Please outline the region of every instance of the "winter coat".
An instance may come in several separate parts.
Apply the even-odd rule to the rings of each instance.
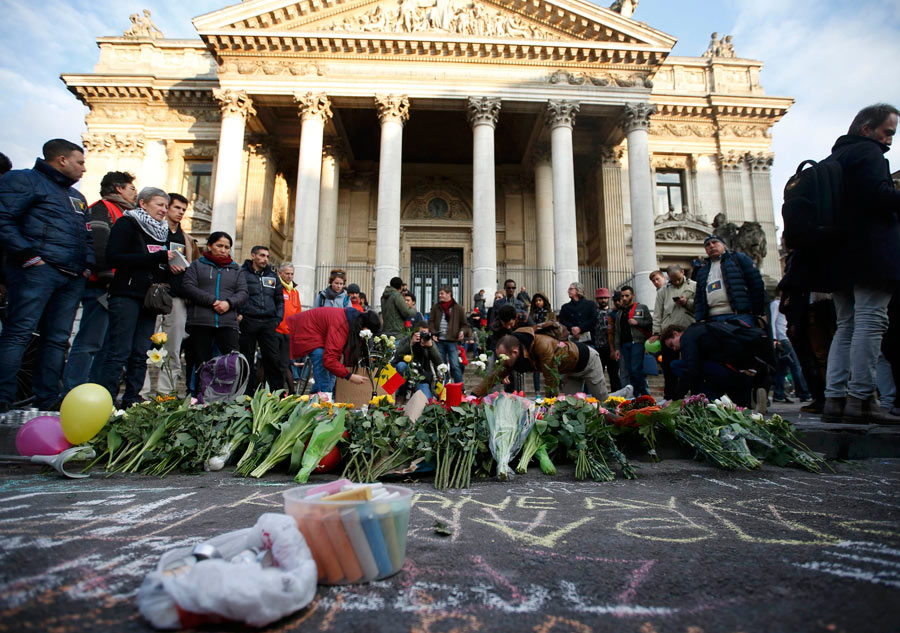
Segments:
[[[343,352],[350,332],[348,311],[359,314],[354,308],[327,308],[308,310],[291,316],[287,320],[291,338],[290,349],[292,358],[303,358],[319,347],[323,349],[323,366],[336,377],[348,379],[352,372],[342,364]]]
[[[559,311],[558,319],[560,323],[568,328],[570,333],[574,327],[580,328],[581,333],[579,337],[590,333],[595,324],[597,308],[596,303],[585,298],[581,297],[578,301],[571,300],[567,303],[563,304]]]
[[[418,364],[420,372],[424,375],[426,384],[433,385],[437,371],[437,367],[443,362],[437,345],[425,346],[418,344],[411,346],[410,341],[411,337],[406,337],[399,342],[393,357],[392,361],[395,366],[399,362],[403,361],[404,357],[408,355],[412,356],[414,361]]]
[[[239,311],[242,316],[260,320],[274,320],[276,327],[281,321],[284,314],[284,302],[281,290],[281,282],[275,270],[268,266],[259,271],[254,270],[252,261],[247,259],[241,268],[247,286],[248,298],[240,307]]]
[[[205,257],[201,257],[190,265],[183,275],[181,287],[182,294],[188,301],[186,326],[223,327],[239,329],[237,318],[239,306],[248,299],[246,280],[241,268],[233,262],[220,267]],[[218,314],[211,306],[218,300],[228,301],[231,309],[223,314]]]
[[[736,314],[764,315],[768,305],[768,301],[763,280],[759,271],[748,256],[738,252],[727,251],[720,257],[722,274],[730,305]],[[694,310],[696,321],[706,320],[708,316],[707,291],[707,282],[712,261],[707,258],[697,274]]]
[[[686,328],[695,322],[694,309],[697,282],[684,278],[681,286],[675,286],[671,281],[657,291],[656,299],[653,314],[653,333],[658,334],[669,325],[680,325]],[[684,296],[687,300],[687,304],[683,307],[675,303],[673,299]]]
[[[106,250],[106,263],[116,271],[108,289],[109,296],[120,296],[142,299],[152,283],[167,283],[173,277],[168,267],[168,254],[166,242],[159,241],[147,234],[141,227],[137,220],[129,216],[124,216],[115,223],[110,232]]]
[[[33,169],[9,171],[0,180],[0,241],[6,253],[9,265],[18,266],[39,255],[45,263],[70,276],[80,276],[84,270],[93,268],[95,259],[87,212],[88,206],[83,195],[72,186],[76,183],[38,157]]]
[[[405,321],[410,320],[416,315],[416,310],[407,306],[403,297],[398,290],[390,286],[386,286],[381,297],[381,316],[383,325],[382,332],[389,335],[397,336],[401,334],[405,331]]]
[[[558,319],[550,306],[550,303],[546,296],[540,293],[536,293],[531,300],[530,307],[529,317],[536,325],[547,321],[554,321]],[[543,307],[537,308],[535,304],[538,298],[543,299]]]
[[[752,367],[754,354],[752,348],[735,337],[726,334],[730,326],[715,322],[695,323],[687,328],[680,338],[680,348],[681,372],[673,399],[680,400],[689,392],[696,395],[704,392],[703,362],[711,362],[737,369]]]
[[[883,155],[891,147],[870,138],[845,134],[836,141],[829,159],[841,163],[843,176],[843,195],[841,211],[846,238],[844,251],[833,256],[844,264],[836,271],[843,286],[875,281],[896,282],[900,280],[900,191],[894,188],[888,161]]]
[[[622,328],[629,327],[632,340],[633,343],[641,345],[648,339],[651,334],[652,324],[652,315],[648,307],[644,304],[636,303],[626,308],[617,310],[615,315],[614,342],[615,349],[621,351],[623,342],[621,339]],[[637,325],[630,325],[628,322],[631,316],[637,321]],[[634,309],[632,313],[632,306]]]
[[[351,307],[351,300],[345,289],[340,293],[335,295],[333,291],[329,292],[330,288],[326,288],[318,293],[315,307],[337,307],[342,308]]]
[[[87,283],[91,287],[106,288],[113,279],[114,273],[112,267],[106,264],[106,249],[111,228],[127,209],[115,201],[101,199],[90,206],[89,211],[91,231],[95,258],[94,272]]]
[[[598,305],[595,319],[595,323],[591,333],[592,335],[592,345],[597,349],[606,348],[610,347],[610,321],[613,310],[608,309],[600,309]]]
[[[459,304],[453,301],[449,311],[449,317],[447,323],[447,331],[444,340],[457,342],[459,333],[462,330],[464,334],[468,334],[469,330],[465,312]],[[440,335],[440,326],[443,315],[443,311],[439,303],[435,303],[430,312],[428,322],[428,326],[436,340]]]
[[[517,313],[526,313],[528,309],[527,305],[521,298],[517,297],[510,299],[504,296],[504,297],[495,301],[492,308],[494,312],[492,313],[495,317],[500,307],[507,304],[511,305],[516,309]]]
[[[294,314],[302,312],[302,308],[298,290],[296,284],[290,291],[281,283],[284,303],[284,316],[276,331],[282,334],[290,334],[287,322],[288,318]]]
[[[514,367],[502,369],[497,380],[501,381],[512,371],[524,373],[542,372],[545,383],[546,395],[550,395],[559,387],[553,371],[556,362],[555,358],[559,356],[559,363],[556,371],[561,377],[568,374],[583,371],[586,367],[590,357],[590,350],[586,344],[573,342],[561,342],[554,337],[542,334],[536,334],[533,327],[521,327],[511,333],[522,343],[523,351]],[[472,392],[477,396],[482,397],[491,386],[485,380]]]

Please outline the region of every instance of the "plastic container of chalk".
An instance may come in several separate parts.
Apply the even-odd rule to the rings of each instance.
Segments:
[[[285,513],[294,518],[309,547],[317,565],[319,583],[329,585],[361,583],[388,577],[400,571],[405,563],[407,535],[412,497],[412,491],[402,487],[382,484],[354,484],[345,479],[326,484],[295,487],[283,492]]]

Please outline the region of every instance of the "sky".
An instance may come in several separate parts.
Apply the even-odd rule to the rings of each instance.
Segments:
[[[706,49],[711,32],[732,35],[737,56],[764,62],[761,83],[768,95],[794,98],[796,103],[772,131],[775,158],[772,180],[777,221],[784,184],[803,159],[827,157],[835,138],[844,133],[857,110],[874,102],[888,102],[900,107],[900,82],[896,68],[900,61],[900,0],[640,0],[634,18],[679,39],[671,54],[697,57]],[[63,136],[79,143],[87,111],[63,85],[59,74],[91,72],[100,54],[94,42],[97,36],[119,35],[130,26],[128,15],[150,8],[154,22],[166,37],[189,38],[197,37],[190,19],[234,2],[221,0],[0,0],[0,102],[0,151],[10,157],[16,168],[31,167],[45,139]],[[900,147],[888,153],[893,172],[900,168]]]

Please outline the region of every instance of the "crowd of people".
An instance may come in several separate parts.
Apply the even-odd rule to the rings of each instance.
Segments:
[[[791,402],[787,381],[806,412],[823,414],[824,421],[900,423],[900,408],[895,400],[900,358],[900,308],[894,292],[900,279],[900,200],[884,156],[897,129],[898,110],[884,104],[862,109],[828,158],[841,164],[843,182],[844,250],[832,257],[849,264],[831,269],[826,284],[788,252],[786,273],[771,299],[759,270],[749,256],[729,249],[721,237],[711,234],[704,242],[705,258],[686,270],[677,263],[649,274],[657,292],[652,306],[638,302],[632,285],[597,289],[592,300],[580,281],[567,286],[569,300],[555,311],[546,293],[529,293],[508,278],[490,301],[480,288],[469,312],[455,300],[452,287],[440,287],[435,305],[421,308],[400,277],[392,278],[381,294],[377,312],[342,269],[333,269],[310,309],[303,310],[290,263],[271,266],[268,246],[254,244],[242,266],[232,260],[233,236],[217,230],[202,245],[180,226],[189,202],[184,196],[152,187],[137,188],[130,173],[113,171],[102,177],[99,200],[91,205],[74,186],[84,172],[83,148],[62,139],[48,141],[32,169],[12,171],[8,159],[0,157],[0,240],[5,256],[6,316],[0,338],[0,411],[12,407],[22,355],[36,333],[41,337],[32,388],[36,407],[55,410],[66,392],[87,381],[101,384],[126,407],[154,392],[146,369],[154,332],[164,332],[173,372],[160,372],[155,390],[171,394],[181,382],[196,391],[196,369],[216,356],[239,352],[249,361],[251,390],[257,386],[256,355],[261,359],[260,377],[274,390],[292,386],[302,371],[310,371],[317,391],[331,392],[339,378],[360,384],[368,379],[354,370],[365,354],[364,329],[399,341],[392,363],[409,379],[405,392],[423,391],[430,398],[444,366],[452,382],[462,382],[466,351],[491,354],[492,380],[519,391],[530,373],[534,391],[586,391],[600,398],[629,384],[635,396],[649,394],[648,375],[663,372],[663,400],[702,393],[711,398],[727,395],[738,404],[763,409],[769,400]],[[73,323],[80,305],[82,317],[69,349]],[[481,395],[493,386],[487,379],[473,391]]]

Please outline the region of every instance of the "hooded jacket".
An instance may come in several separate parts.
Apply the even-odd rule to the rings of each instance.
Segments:
[[[84,270],[93,268],[95,263],[92,238],[89,225],[88,207],[84,196],[72,186],[76,183],[42,159],[38,158],[33,169],[15,170],[6,173],[0,181],[0,242],[5,248],[10,265],[20,266],[37,255],[47,264],[70,276],[80,276]]]
[[[182,276],[181,293],[188,301],[186,326],[227,327],[239,330],[237,318],[239,306],[248,299],[247,285],[242,270],[233,262],[220,267],[203,256],[190,265]],[[223,314],[216,313],[212,306],[216,300],[228,301],[231,307],[229,311]]]
[[[836,272],[844,286],[873,281],[896,282],[900,280],[900,192],[894,187],[888,162],[884,155],[891,147],[864,136],[845,135],[838,138],[828,160],[835,160],[841,164],[843,177],[843,197],[841,207],[842,224],[846,234],[845,251],[834,256],[845,264]]]
[[[416,314],[416,310],[408,307],[403,297],[398,290],[390,286],[386,286],[381,297],[381,316],[383,325],[382,328],[383,333],[396,336],[404,332],[406,328],[404,324],[405,320],[411,320]]]
[[[251,260],[247,259],[241,268],[247,288],[248,298],[240,307],[239,311],[242,316],[261,320],[270,319],[275,322],[276,326],[281,322],[284,314],[284,302],[281,282],[275,270],[267,266],[259,271],[255,271]]]

